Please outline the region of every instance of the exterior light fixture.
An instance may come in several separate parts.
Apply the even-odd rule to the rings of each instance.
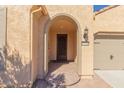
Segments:
[[[89,44],[88,31],[89,31],[87,27],[85,27],[83,37],[82,45],[84,46],[88,46]]]

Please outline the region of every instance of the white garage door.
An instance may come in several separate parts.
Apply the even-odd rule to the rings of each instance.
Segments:
[[[95,36],[94,49],[94,69],[124,69],[124,34],[120,33],[122,34],[114,33],[101,33]]]

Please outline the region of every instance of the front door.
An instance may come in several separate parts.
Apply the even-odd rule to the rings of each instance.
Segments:
[[[58,60],[62,61],[67,60],[67,34],[57,34],[57,60]]]

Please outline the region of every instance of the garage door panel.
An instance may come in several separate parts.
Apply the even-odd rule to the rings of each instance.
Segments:
[[[94,68],[97,69],[124,69],[124,40],[107,39],[106,39],[96,39],[94,45],[95,45],[94,48]],[[96,43],[96,42],[100,42],[101,43]]]

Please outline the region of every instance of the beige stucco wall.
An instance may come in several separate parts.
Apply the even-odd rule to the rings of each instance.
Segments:
[[[7,8],[7,37],[6,35],[7,41],[7,48],[8,52],[7,54],[6,69],[0,76],[0,81],[5,84],[5,86],[9,85],[13,87],[25,87],[29,86],[29,82],[32,81],[32,82],[37,78],[43,78],[45,72],[45,74],[46,74],[48,70],[48,33],[48,20],[52,20],[56,15],[62,15],[60,14],[66,15],[70,17],[76,22],[78,26],[77,33],[77,61],[78,73],[83,77],[91,77],[93,74],[93,31],[94,33],[93,24],[93,11],[92,6],[71,6],[73,5],[65,6],[66,5],[60,6],[51,6],[47,5],[46,8],[48,12],[48,15],[44,16],[40,15],[39,13],[33,16],[32,15],[33,9],[31,12],[32,6],[2,6]],[[82,37],[84,30],[87,25],[89,32],[89,46],[83,46],[81,45],[81,41],[83,41],[83,37]]]
[[[6,35],[6,42],[7,46],[6,47],[7,51],[6,60],[6,70],[2,73],[1,78],[1,83],[2,81],[5,87],[7,87],[5,86],[12,87],[10,86],[17,87],[24,87],[29,86],[29,85],[31,78],[31,73],[30,68],[31,68],[30,51],[30,11],[29,13],[30,9],[29,6],[2,6],[6,8],[7,8],[7,21],[6,28],[7,28]]]
[[[123,13],[124,9],[124,6],[122,5],[120,6],[118,6],[114,8],[110,9],[95,16],[94,25],[95,29],[96,29],[94,33],[101,31],[106,32],[123,32],[124,30],[124,23],[123,25],[124,17],[124,11]]]
[[[36,78],[43,78],[44,69],[43,60],[43,34],[42,34],[44,29],[45,21],[43,21],[48,19],[48,17],[46,16],[42,16],[42,12],[38,13],[35,13],[34,17],[33,15],[32,17],[32,12],[34,12],[39,7],[27,6],[0,6],[7,9],[7,19],[6,30],[7,28],[6,35],[6,40],[5,42],[7,46],[6,47],[7,51],[6,60],[5,66],[6,64],[6,70],[1,73],[0,74],[0,82],[1,86],[0,87],[32,87],[30,86]]]
[[[45,72],[44,65],[44,33],[45,29],[44,31],[47,21],[49,20],[49,16],[47,15],[42,15],[42,17],[40,17],[39,22],[39,46],[38,44],[39,48],[38,47],[39,51],[38,54],[39,52],[38,61],[38,74],[37,78],[41,79],[44,78],[45,74],[43,73]]]
[[[0,6],[7,8],[7,20],[6,29],[7,27],[6,35],[7,41],[6,39],[7,47],[6,66],[6,70],[1,73],[0,74],[0,84],[5,87],[29,87],[33,81],[37,78],[38,78],[42,79],[44,76],[44,55],[43,46],[44,48],[43,41],[44,29],[46,20],[48,20],[48,16],[43,15],[42,10],[42,9],[38,12],[36,11],[40,6]],[[35,14],[34,12],[35,11]]]
[[[33,81],[36,79],[38,71],[38,51],[39,51],[38,47],[39,37],[38,39],[39,33],[39,24],[38,20],[39,22],[38,13],[34,13],[33,16],[33,28],[32,35],[33,33],[32,40],[32,71],[33,77]]]
[[[31,53],[32,65],[32,69],[31,67],[32,71],[32,75],[31,76],[33,81],[37,80],[35,79],[40,79],[44,78],[44,74],[45,76],[44,71],[45,73],[44,68],[44,35],[45,31],[44,31],[47,20],[49,20],[49,19],[48,15],[43,15],[42,13],[42,9],[40,5],[39,7],[38,7],[31,12],[31,43],[32,41],[31,46]]]

